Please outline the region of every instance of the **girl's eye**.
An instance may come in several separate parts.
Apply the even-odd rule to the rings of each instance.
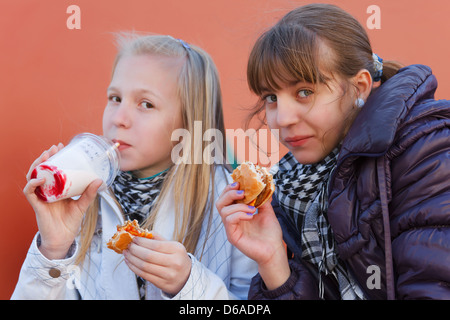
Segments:
[[[274,103],[278,100],[277,99],[276,95],[266,95],[268,96],[264,97],[264,99],[267,103],[271,104],[269,103]]]
[[[110,96],[108,99],[113,102],[120,103],[121,101],[120,97],[116,96]]]
[[[307,98],[314,93],[312,92],[314,91],[307,89],[303,89],[298,92],[298,96],[301,98]]]
[[[154,108],[153,104],[149,103],[151,102],[143,101],[141,104],[141,106],[145,109],[150,109]]]

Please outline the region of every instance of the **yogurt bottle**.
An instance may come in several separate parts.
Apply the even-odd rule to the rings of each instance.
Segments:
[[[74,137],[68,145],[47,160],[36,167],[33,171],[31,177],[34,178],[45,178],[45,184],[35,189],[36,195],[42,200],[48,202],[52,202],[81,195],[91,182],[99,178],[104,181],[100,190],[103,190],[112,184],[120,168],[120,155],[117,149],[118,145],[113,143],[102,136],[98,136],[90,133],[82,133]]]

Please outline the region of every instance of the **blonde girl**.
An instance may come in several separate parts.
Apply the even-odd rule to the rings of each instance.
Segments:
[[[215,299],[246,298],[251,277],[256,271],[255,264],[227,241],[224,228],[214,204],[220,190],[229,182],[229,169],[221,165],[209,163],[193,164],[175,160],[172,151],[176,143],[183,143],[183,152],[199,152],[193,141],[172,141],[172,131],[182,128],[194,133],[194,121],[201,121],[203,133],[211,128],[224,132],[221,96],[217,70],[209,55],[199,48],[168,36],[150,35],[120,35],[119,40],[120,49],[114,64],[111,82],[107,90],[108,101],[103,116],[103,135],[120,144],[121,171],[109,191],[96,194],[101,181],[94,181],[77,201],[70,199],[48,204],[40,201],[33,191],[44,182],[27,176],[28,182],[24,189],[24,193],[36,213],[39,230],[33,241],[21,271],[13,297],[19,299],[59,299],[70,298],[93,299]],[[106,248],[106,242],[126,219],[137,219],[141,225],[152,230],[157,237],[153,240],[136,238],[122,256]],[[32,165],[30,170],[63,148],[61,144],[48,149]],[[225,148],[218,152],[225,157]]]

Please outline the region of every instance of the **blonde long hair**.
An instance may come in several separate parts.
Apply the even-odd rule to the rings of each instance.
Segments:
[[[173,38],[169,36],[155,35],[140,35],[133,33],[121,33],[117,35],[119,49],[113,68],[113,73],[118,61],[124,54],[153,54],[177,58],[185,57],[185,62],[181,68],[178,80],[178,94],[181,104],[183,127],[191,133],[194,133],[194,121],[202,121],[202,136],[209,129],[218,129],[225,138],[225,132],[220,84],[217,69],[211,57],[203,50],[198,47]],[[169,201],[174,201],[176,214],[173,239],[183,243],[187,251],[194,254],[197,247],[204,219],[209,218],[207,234],[209,235],[213,208],[213,196],[215,192],[215,185],[214,180],[217,169],[229,170],[228,166],[219,166],[202,162],[198,164],[181,163],[171,167],[164,181],[161,192],[150,214],[142,226],[151,230],[164,202]],[[80,251],[76,262],[81,264],[89,249],[97,224],[99,201],[98,197],[88,210],[85,216],[80,233]],[[216,150],[215,159],[223,156],[222,163],[226,164],[226,149],[223,143],[220,150]],[[199,151],[194,146],[195,139],[191,139],[191,145],[188,149],[191,153],[191,159],[194,159],[194,153]],[[206,142],[202,141],[202,151]]]

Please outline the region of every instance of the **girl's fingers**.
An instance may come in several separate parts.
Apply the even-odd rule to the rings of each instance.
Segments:
[[[256,211],[255,207],[240,203],[238,204],[234,204],[227,206],[222,209],[220,214],[223,219],[227,218],[230,215],[239,212],[247,213],[253,215]]]
[[[235,212],[229,215],[225,218],[224,219],[224,224],[227,225],[234,225],[239,223],[242,221],[247,221],[252,219],[254,215],[254,214],[250,212],[246,212],[238,211],[240,212]]]
[[[167,254],[171,254],[179,250],[182,250],[183,245],[180,243],[176,241],[161,240],[153,239],[149,239],[141,237],[134,237],[132,243],[133,245],[133,243],[146,249],[158,252]]]
[[[127,250],[124,251],[124,257],[127,264],[133,272],[146,279],[165,292],[172,294],[176,294],[186,282],[189,276],[191,268],[191,260],[186,251],[185,247],[180,243],[176,241],[157,240],[135,237]]]
[[[159,240],[163,241],[166,240],[164,237],[159,234],[155,232],[151,231],[150,233],[153,235],[153,239],[155,240]]]
[[[124,251],[124,255],[125,261],[130,270],[140,277],[148,281],[163,291],[174,295],[180,291],[187,279],[181,279],[179,274],[175,271],[169,268],[154,264],[148,263],[133,256],[128,254]],[[187,277],[190,275],[188,273]]]
[[[230,190],[234,189],[235,190],[239,189],[239,183],[237,182],[233,182],[235,183],[229,184],[227,185],[222,192],[220,196],[221,197],[227,192]]]
[[[136,258],[144,262],[162,266],[169,266],[168,264],[167,253],[163,253],[153,250],[147,248],[141,245],[137,241],[133,241],[129,246],[127,250],[126,255],[131,257]]]
[[[30,167],[30,168],[26,176],[27,181],[30,181],[32,172],[33,172],[34,168],[38,166],[41,163],[49,159],[48,151],[47,150],[43,152],[40,157],[39,157],[34,161]]]
[[[45,178],[40,178],[42,179],[31,179],[25,186],[23,190],[24,195],[28,198],[31,196],[32,196],[36,197],[35,192],[34,194],[36,188],[44,184],[45,182]]]
[[[31,180],[31,175],[35,167],[36,167],[40,164],[46,161],[52,156],[62,149],[65,146],[61,143],[57,144],[59,145],[54,145],[47,150],[44,151],[32,164],[26,176],[27,181]]]
[[[101,179],[97,179],[92,182],[89,185],[78,200],[77,201],[77,205],[78,203],[81,212],[84,212],[88,207],[94,200],[97,194],[98,189],[100,188],[103,182]]]
[[[224,190],[224,191],[221,196],[217,199],[216,203],[216,207],[219,212],[220,213],[223,208],[232,204],[236,201],[244,198],[244,191],[242,190],[238,190],[239,187],[237,182],[236,184],[228,185]]]
[[[129,248],[123,252],[125,261],[130,269],[137,275],[147,279],[152,275],[158,277],[156,278],[161,278],[160,275],[163,274],[167,267],[165,266],[153,263],[149,263],[149,262],[132,253]]]

